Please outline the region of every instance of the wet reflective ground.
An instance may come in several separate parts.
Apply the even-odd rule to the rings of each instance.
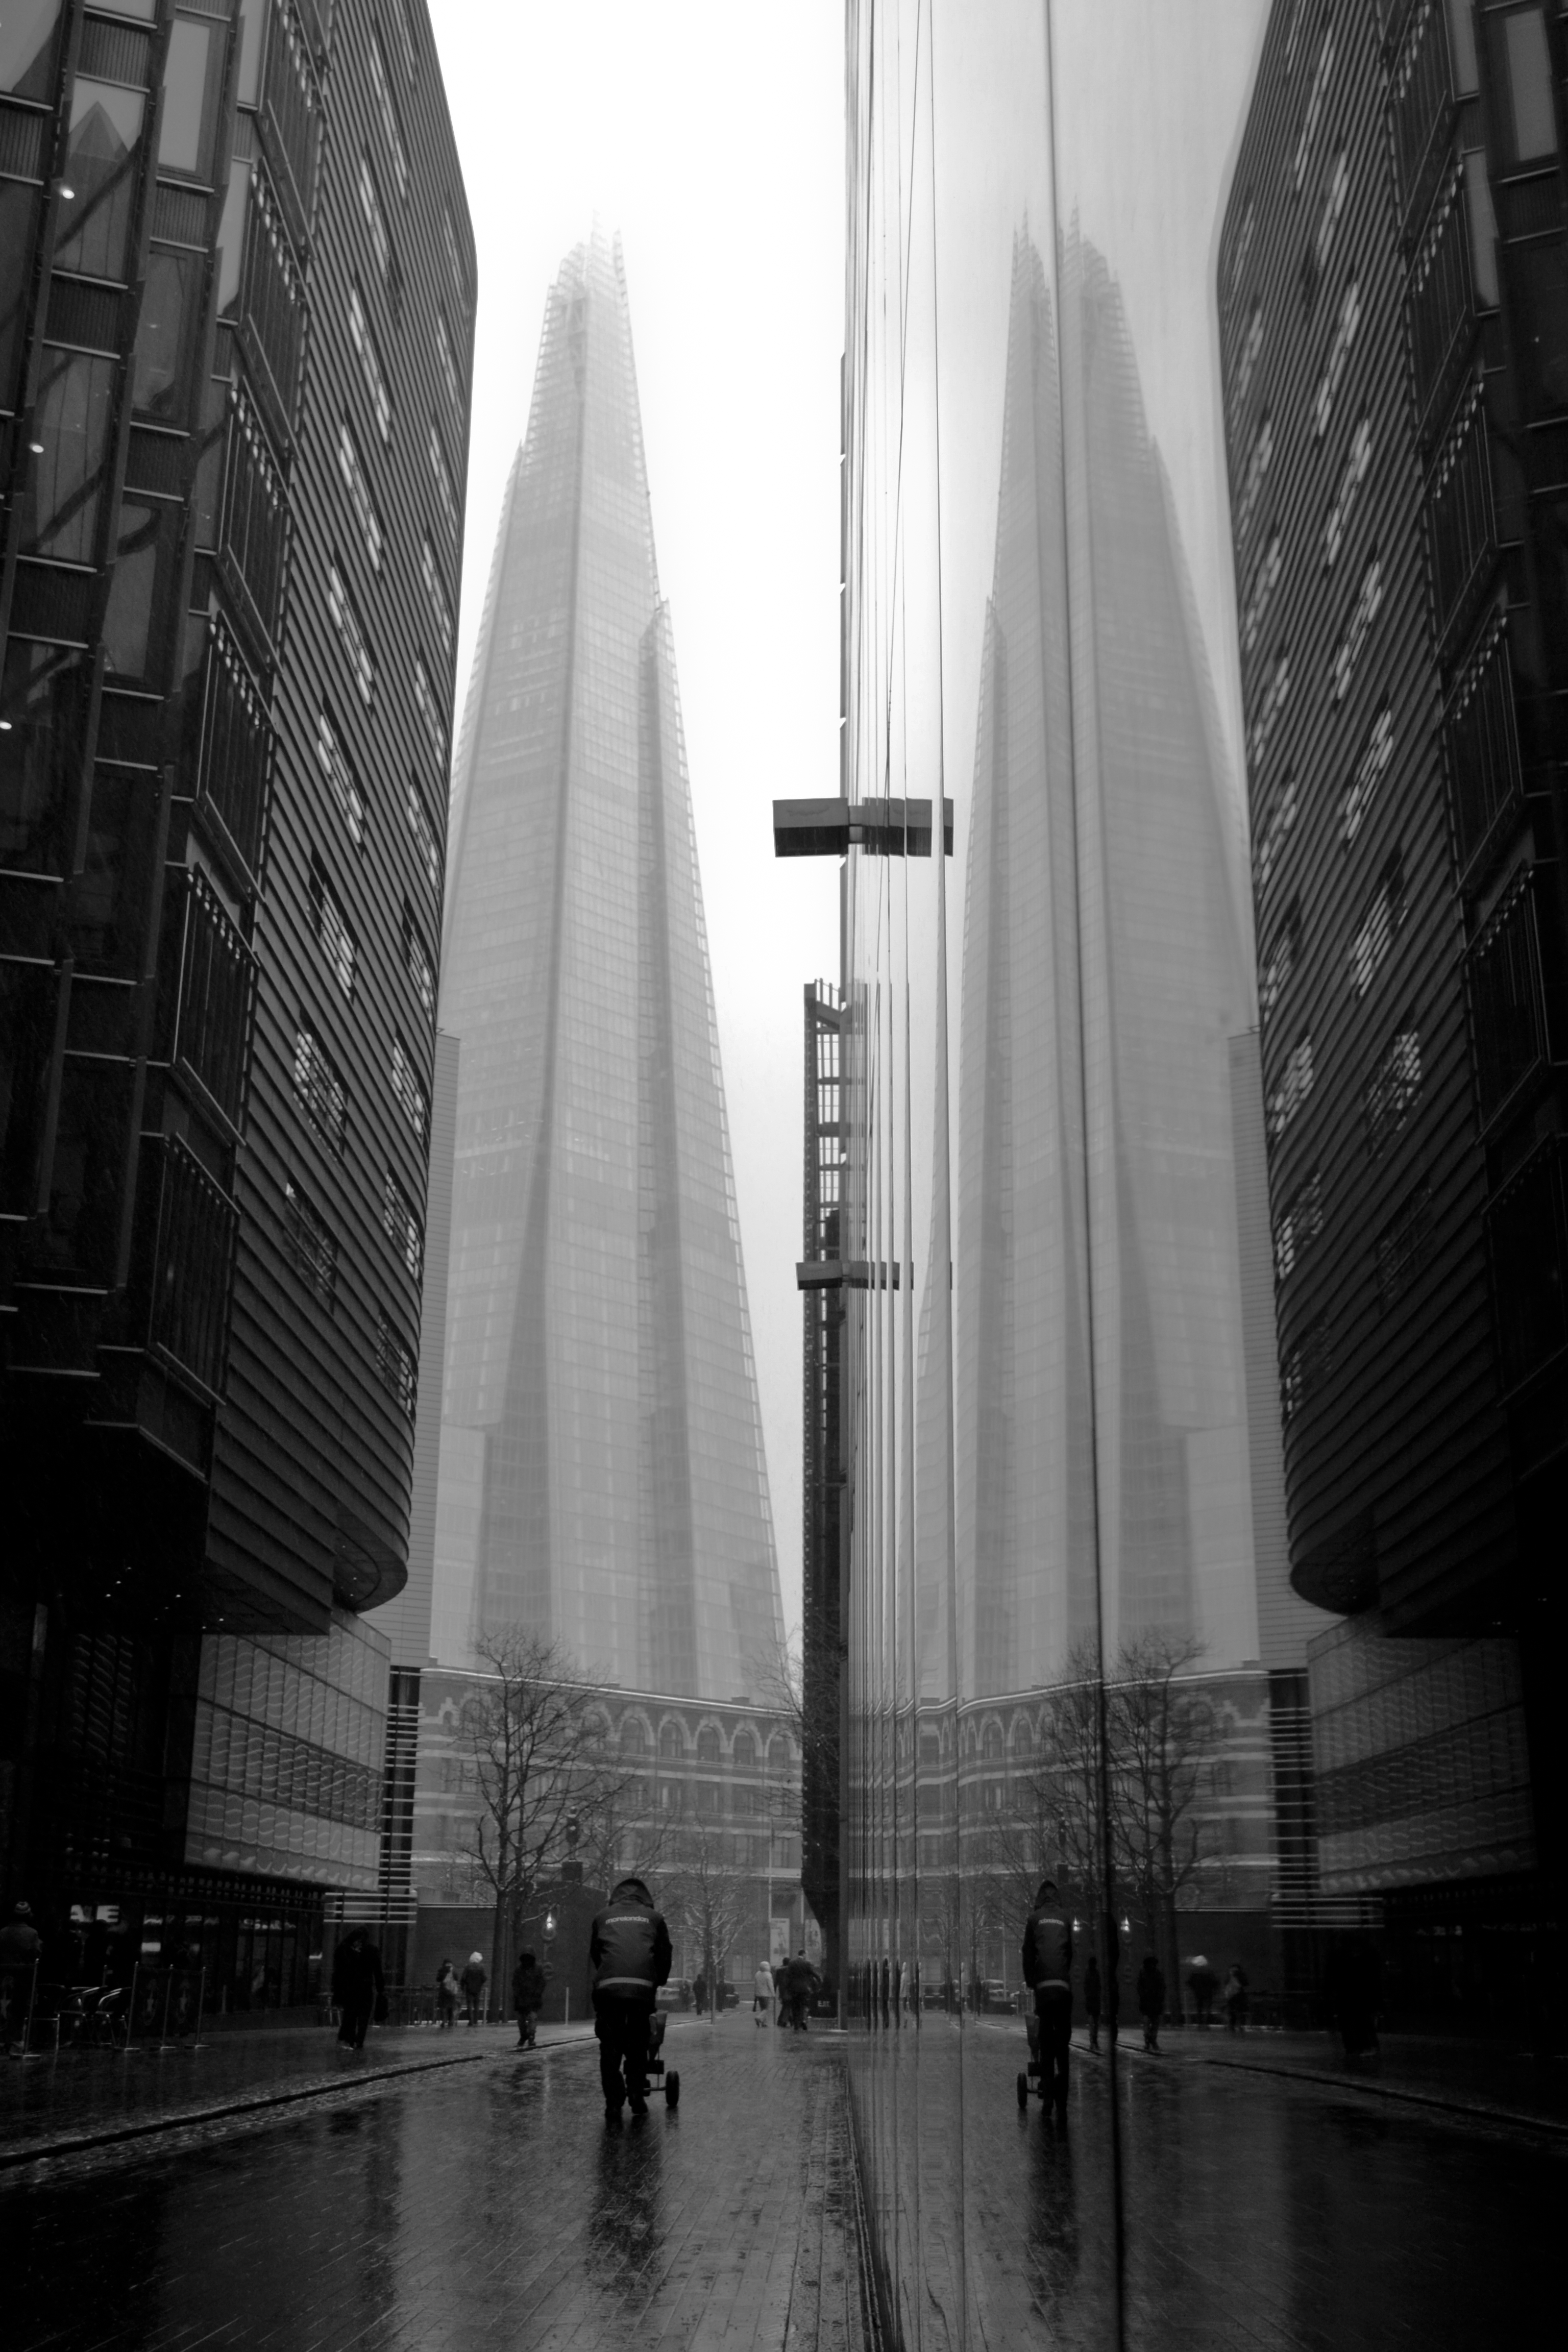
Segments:
[[[257,2347],[857,2347],[864,2340],[840,2040],[758,2032],[742,2014],[671,2031],[668,2047],[684,2082],[681,2106],[606,2131],[591,2047],[417,2074],[245,2124],[214,2124],[19,2171],[0,2180],[0,2263],[7,2348]],[[1125,2342],[1142,2348],[1470,2347],[1531,2332],[1553,2305],[1568,2140],[1425,2116],[1373,2098],[1235,2069],[1124,2061]],[[1018,2026],[971,2026],[961,2116],[944,2112],[936,2041],[954,2027],[935,2020],[878,2053],[882,2083],[925,2134],[963,2133],[969,2195],[962,2237],[973,2345],[1104,2347],[1116,2343],[1107,2070],[1077,2051],[1067,2131],[1016,2105]],[[962,2341],[956,2314],[928,2302],[912,2318],[922,2351]],[[955,2214],[904,2211],[902,2226],[957,2239]]]

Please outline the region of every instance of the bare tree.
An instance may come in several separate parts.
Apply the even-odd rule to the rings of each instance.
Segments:
[[[521,1627],[482,1638],[476,1647],[486,1679],[468,1694],[461,1706],[458,1737],[472,1757],[479,1807],[467,1859],[493,1905],[492,1967],[498,1986],[504,1985],[520,1922],[541,1883],[556,1874],[585,1832],[591,1843],[622,1799],[626,1776],[614,1769],[605,1751],[602,1716],[588,1688],[560,1645]]]
[[[752,1908],[752,1877],[731,1860],[725,1833],[699,1820],[679,1829],[669,1842],[662,1903],[668,1920],[700,1948],[711,1999],[715,1996],[725,1961],[749,1920]]]
[[[1225,1741],[1225,1725],[1209,1692],[1192,1676],[1205,1646],[1197,1640],[1150,1633],[1122,1644],[1110,1689],[1111,1801],[1118,1861],[1138,1909],[1163,1948],[1168,1984],[1177,1981],[1176,1913],[1180,1895],[1202,1876],[1214,1854],[1214,1825],[1200,1802],[1212,1783],[1215,1766]]]

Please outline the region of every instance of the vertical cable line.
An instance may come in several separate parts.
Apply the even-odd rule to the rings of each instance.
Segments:
[[[1053,243],[1052,298],[1055,313],[1065,612],[1067,647],[1068,740],[1070,748],[1073,875],[1079,1087],[1084,1187],[1084,1234],[1091,1511],[1095,1578],[1097,1663],[1096,1713],[1097,1787],[1107,1964],[1119,1950],[1115,1912],[1105,1654],[1105,1610],[1098,1438],[1098,1391],[1083,927],[1083,877],[1079,841],[1079,780],[1075,705],[1066,393],[1061,286],[1063,247],[1060,226],[1057,89],[1054,51],[1054,0],[1045,0],[1045,18]],[[1107,2042],[1112,2189],[1115,2340],[1120,2352],[1125,2342],[1125,2236],[1116,2021],[1114,2011]],[[1086,496],[1085,523],[1089,566],[1088,624],[1093,631],[1092,517]],[[1090,690],[1098,693],[1097,666]]]

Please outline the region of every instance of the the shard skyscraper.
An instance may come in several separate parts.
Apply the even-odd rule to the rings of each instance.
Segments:
[[[563,265],[548,300],[529,425],[508,486],[457,763],[440,1020],[462,1039],[432,1645],[444,1662],[464,1663],[474,1640],[520,1623],[555,1638],[587,1673],[626,1686],[725,1700],[750,1689],[782,1633],[782,1613],[669,620],[658,585],[620,246],[596,232]]]

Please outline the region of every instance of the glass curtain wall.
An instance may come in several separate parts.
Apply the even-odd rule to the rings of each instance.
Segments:
[[[1152,1952],[1178,2011],[1200,1932],[1267,1973],[1272,1833],[1261,1616],[1302,1634],[1310,1614],[1288,1593],[1254,1421],[1279,1412],[1271,1376],[1247,1391],[1244,1301],[1269,1281],[1246,1260],[1261,1160],[1255,972],[1215,282],[1218,227],[1268,0],[1015,0],[976,10],[925,0],[853,0],[848,12],[849,221],[846,394],[846,793],[953,803],[953,855],[917,860],[852,848],[846,871],[844,999],[847,1549],[851,1690],[845,1824],[851,2083],[877,2258],[898,2334],[907,2345],[1058,2341],[1120,2341],[1119,2278],[1138,2252],[1122,2191],[1128,2061],[1074,2075],[1072,2137],[1016,2135],[1021,1933],[1038,1879],[1054,1874],[1074,1921],[1077,1983],[1091,1949],[1135,2022],[1134,1979]],[[1185,1875],[1170,1840],[1135,1827],[1138,1738],[1160,1704],[1181,1727]],[[999,2172],[1023,2167],[1041,2242],[992,2246],[985,2216]]]

